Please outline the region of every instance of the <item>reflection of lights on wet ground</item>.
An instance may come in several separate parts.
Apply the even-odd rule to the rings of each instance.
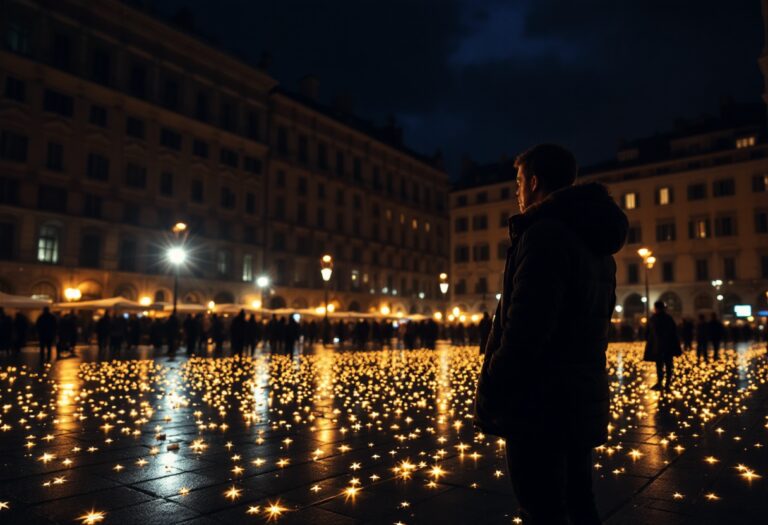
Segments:
[[[233,506],[240,504],[245,490],[235,485],[253,475],[291,475],[308,464],[338,467],[341,478],[331,483],[309,476],[303,490],[331,498],[349,499],[349,505],[365,505],[367,500],[357,495],[377,492],[380,481],[395,480],[408,492],[420,488],[436,489],[440,480],[448,475],[464,487],[481,488],[505,478],[503,440],[476,432],[471,423],[472,400],[481,358],[474,349],[440,347],[436,350],[343,352],[318,347],[317,353],[292,357],[282,355],[216,359],[194,358],[172,366],[159,361],[121,361],[75,365],[70,360],[63,372],[46,367],[41,374],[21,367],[0,368],[0,429],[21,433],[17,450],[47,474],[38,490],[73,482],[60,471],[85,455],[108,458],[102,461],[115,478],[161,469],[169,472],[189,461],[223,458],[221,496]],[[759,449],[762,443],[749,444],[742,429],[723,422],[723,415],[744,413],[747,399],[768,381],[768,369],[760,348],[726,352],[726,358],[715,364],[699,365],[690,354],[676,360],[676,372],[671,391],[658,393],[649,388],[655,381],[654,365],[642,362],[642,344],[612,344],[607,356],[612,391],[610,440],[595,453],[595,475],[608,480],[625,478],[640,469],[666,465],[685,454],[695,455],[700,469],[713,472],[732,457],[724,452],[735,447]],[[748,456],[732,460],[734,470],[726,469],[745,487],[763,482]],[[278,502],[249,507],[247,513],[276,519],[290,508]],[[64,425],[73,431],[96,431],[93,438],[74,446],[56,429]],[[659,434],[653,446],[627,438],[633,431],[653,427]],[[144,447],[140,457],[110,457],[111,450],[128,444]],[[719,501],[720,489],[714,484],[685,500]],[[187,496],[199,488],[188,481],[167,487],[169,493]],[[676,500],[685,497],[673,484],[666,497]],[[409,511],[418,512],[417,499],[408,496]],[[35,389],[49,392],[49,399],[30,393]],[[403,500],[394,500],[390,511],[401,509]],[[104,519],[104,512],[94,510],[92,520]]]

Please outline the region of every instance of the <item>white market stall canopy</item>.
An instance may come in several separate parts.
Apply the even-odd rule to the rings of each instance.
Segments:
[[[35,299],[30,297],[8,294],[0,292],[0,307],[22,309],[30,309],[41,308],[51,305],[51,300]]]
[[[97,300],[56,303],[52,308],[59,309],[90,310],[102,309],[109,310],[131,310],[140,311],[150,309],[146,306],[144,306],[137,302],[119,296],[110,298]]]
[[[177,303],[177,313],[204,313],[207,311],[207,307],[203,305],[191,303]],[[173,311],[173,303],[169,302],[155,302],[151,306],[143,308],[146,310],[157,310],[170,313]]]

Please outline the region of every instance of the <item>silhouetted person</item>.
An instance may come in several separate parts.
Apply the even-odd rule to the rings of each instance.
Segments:
[[[17,312],[13,321],[13,347],[14,353],[18,354],[26,346],[29,328],[29,322],[26,316],[22,312]]]
[[[10,353],[12,347],[13,325],[13,320],[10,316],[6,315],[3,308],[0,308],[0,351]]]
[[[654,306],[654,313],[648,321],[648,335],[643,360],[656,362],[657,382],[652,388],[654,390],[669,389],[673,374],[673,358],[681,355],[680,341],[678,336],[677,329],[674,319],[666,311],[666,305],[661,301],[655,301]]]
[[[615,304],[616,266],[613,255],[623,247],[628,227],[627,218],[603,185],[594,183],[573,186],[578,168],[572,154],[560,146],[544,144],[532,148],[516,158],[518,204],[522,213],[509,218],[510,246],[506,259],[501,298],[496,309],[480,375],[475,400],[475,423],[486,433],[505,437],[509,475],[526,524],[600,524],[592,490],[592,448],[606,442],[609,417],[609,384],[606,368],[607,332]]]
[[[706,363],[708,359],[709,329],[709,324],[703,314],[700,314],[696,326],[696,346],[697,362],[702,360]]]
[[[171,314],[166,321],[165,326],[165,333],[167,345],[167,351],[169,355],[174,356],[177,348],[179,331],[179,324],[177,316],[175,314]]]
[[[296,343],[299,337],[299,325],[296,321],[292,315],[288,317],[285,327],[284,337],[285,351],[288,355],[293,355]]]
[[[58,322],[58,338],[57,355],[68,353],[74,355],[74,350],[77,338],[77,320],[75,314],[71,312],[70,313],[63,315]]]
[[[251,314],[246,324],[245,337],[245,344],[248,354],[253,355],[258,344],[259,338],[260,325],[254,314]]]
[[[725,333],[724,325],[718,318],[717,314],[712,313],[708,324],[709,332],[709,337],[713,347],[713,359],[716,360],[719,358],[719,354],[720,346],[723,340]]]
[[[490,334],[492,325],[491,319],[488,313],[484,312],[482,318],[479,323],[479,335],[480,339],[479,344],[479,349],[481,353],[483,353],[487,344],[488,338]]]
[[[682,338],[683,342],[684,350],[688,351],[692,349],[693,345],[694,333],[694,324],[692,320],[688,318],[684,318],[681,325]]]
[[[136,348],[139,346],[141,337],[141,329],[138,317],[134,314],[129,317],[127,324],[127,343],[128,349],[132,348]]]
[[[51,360],[52,348],[55,341],[57,330],[57,319],[50,311],[48,307],[44,307],[41,315],[37,318],[36,327],[39,341],[40,355],[40,359]]]
[[[116,313],[112,319],[110,326],[110,351],[119,353],[122,349],[123,343],[124,343],[127,331],[127,321],[124,315]]]
[[[185,318],[182,324],[182,328],[184,336],[186,352],[188,356],[195,353],[198,341],[199,341],[199,335],[197,329],[196,322],[192,314],[188,314]]]
[[[245,313],[243,309],[241,309],[238,314],[234,316],[230,324],[230,340],[232,355],[242,355],[243,349],[245,344],[246,332],[246,324]]]
[[[111,330],[111,319],[108,312],[105,312],[104,316],[99,319],[96,324],[97,342],[99,353],[106,351],[109,345]]]
[[[211,336],[213,340],[214,344],[214,351],[217,353],[221,353],[223,350],[223,345],[225,337],[223,321],[218,315],[214,313],[211,317]]]

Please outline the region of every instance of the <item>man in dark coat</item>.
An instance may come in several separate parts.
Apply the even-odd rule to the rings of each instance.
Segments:
[[[708,360],[709,325],[704,315],[700,313],[696,327],[696,344],[697,362],[703,359],[706,364]]]
[[[246,323],[245,312],[242,308],[237,315],[232,320],[230,324],[230,343],[232,355],[242,355],[245,343],[246,335]]]
[[[710,321],[708,323],[708,328],[709,338],[713,347],[713,359],[717,360],[719,357],[720,346],[725,334],[724,324],[718,319],[717,313],[712,313]]]
[[[648,322],[648,338],[646,342],[644,361],[651,361],[656,363],[657,377],[657,383],[651,388],[655,390],[662,390],[662,380],[666,369],[666,381],[663,386],[665,390],[669,389],[673,373],[673,358],[681,355],[680,342],[675,321],[666,311],[666,305],[661,301],[655,301],[654,306],[654,313]]]
[[[40,355],[41,360],[46,359],[51,360],[52,348],[56,337],[58,320],[50,311],[48,307],[44,307],[43,311],[36,321],[36,328],[39,341]]]
[[[490,334],[492,326],[491,319],[488,312],[484,312],[482,318],[479,323],[480,350],[481,353],[483,353],[487,344],[488,338]]]
[[[505,437],[509,475],[526,523],[600,523],[592,490],[592,448],[606,442],[609,417],[609,384],[606,369],[607,333],[615,303],[615,263],[612,256],[623,247],[628,227],[627,218],[602,184],[573,185],[578,167],[572,154],[560,146],[544,144],[531,149],[516,158],[518,204],[522,213],[509,218],[511,245],[507,252],[502,291],[486,347],[475,399],[475,423],[483,432]]]

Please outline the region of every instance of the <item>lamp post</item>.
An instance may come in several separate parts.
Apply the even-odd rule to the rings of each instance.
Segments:
[[[178,282],[180,265],[186,261],[186,253],[182,246],[182,235],[186,240],[187,226],[185,222],[178,222],[173,225],[171,230],[175,237],[175,246],[168,250],[168,259],[174,267],[173,309],[172,314],[175,318],[177,311]]]
[[[652,255],[652,251],[650,249],[643,247],[638,250],[638,255],[642,258],[645,269],[644,273],[645,291],[645,312],[646,324],[649,320],[649,306],[650,301],[649,294],[649,283],[648,276],[649,272],[653,267],[657,259]]]
[[[324,282],[324,344],[328,344],[329,337],[328,314],[329,307],[328,302],[328,283],[331,278],[333,269],[333,260],[331,255],[326,254],[321,257],[321,276]]]
[[[261,275],[256,279],[256,283],[259,288],[261,292],[261,304],[262,318],[264,313],[264,309],[266,306],[265,291],[268,287],[270,283],[270,278],[266,275]]]
[[[719,292],[724,282],[720,279],[716,279],[711,281],[712,286],[716,289],[716,298],[718,305],[718,311],[721,321],[723,317],[723,304],[724,296]]]

